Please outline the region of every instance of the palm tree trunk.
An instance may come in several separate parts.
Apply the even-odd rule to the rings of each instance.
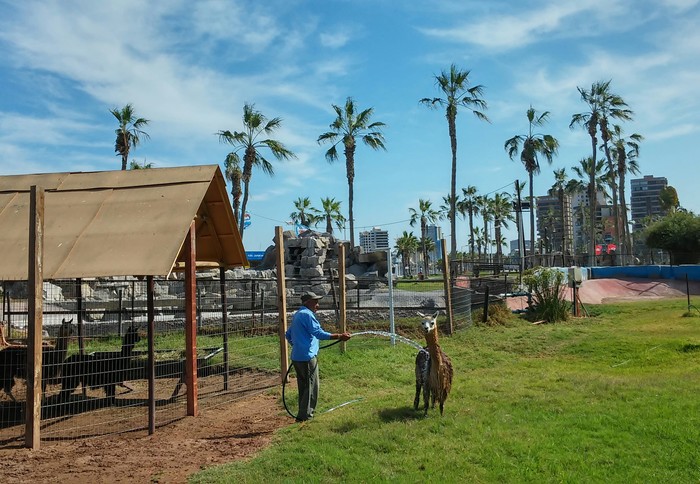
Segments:
[[[530,247],[532,256],[530,260],[530,264],[525,266],[534,267],[534,251],[536,239],[535,230],[535,207],[534,190],[533,183],[534,179],[534,175],[532,171],[528,171],[529,179],[529,187],[530,209],[530,232],[531,242]]]
[[[617,181],[616,183],[617,173],[611,158],[607,139],[604,139],[604,150],[607,160],[608,168],[610,175],[610,186],[612,194],[614,225],[614,235],[616,244],[620,244],[620,215],[618,203]]]
[[[239,222],[239,231],[242,239],[245,227],[244,225],[246,209],[248,200],[249,188],[249,182],[247,179],[244,183],[244,190]]]
[[[469,212],[469,221],[470,237],[469,242],[470,240],[470,256],[473,257],[474,253],[474,237],[473,216],[473,211],[470,207]]]
[[[421,238],[423,260],[424,274],[426,278],[428,276],[428,272],[427,249],[426,245],[427,229],[427,221],[422,216],[421,221],[421,232],[422,236]]]
[[[597,153],[596,148],[597,140],[595,135],[591,135],[592,145],[592,159],[591,168],[589,176],[589,211],[590,223],[589,234],[590,238],[589,243],[589,257],[591,267],[595,267],[595,245],[596,247],[595,232],[596,209],[597,201],[596,176]]]
[[[629,230],[627,208],[625,192],[625,175],[624,170],[619,170],[620,183],[618,188],[619,190],[619,200],[622,223],[624,247],[622,253],[629,257],[630,262],[633,256],[633,249]]]
[[[451,234],[450,239],[451,248],[450,249],[450,258],[455,260],[457,247],[456,238],[456,219],[455,215],[456,193],[457,161],[457,148],[456,125],[456,112],[450,112],[448,107],[448,111],[447,115],[452,156],[451,169],[451,184],[450,197],[451,195],[449,214]]]
[[[348,182],[349,194],[348,198],[349,208],[350,241],[351,250],[354,250],[355,245],[354,230],[354,216],[353,212],[354,202],[354,145],[350,146],[346,146],[345,150],[346,162],[346,170]]]

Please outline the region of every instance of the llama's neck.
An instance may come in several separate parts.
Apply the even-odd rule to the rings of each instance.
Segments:
[[[440,345],[439,346],[437,331],[432,331],[426,335],[427,348],[430,355],[431,363],[431,367],[439,368],[442,364],[442,353]]]
[[[55,352],[65,354],[67,351],[70,334],[70,331],[66,332],[62,327],[61,329],[55,343]]]

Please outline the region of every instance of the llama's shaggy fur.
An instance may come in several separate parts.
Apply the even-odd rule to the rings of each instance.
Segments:
[[[417,410],[419,401],[420,384],[423,388],[424,408],[424,414],[427,415],[430,400],[434,409],[437,400],[442,416],[444,409],[444,404],[452,387],[453,369],[451,360],[444,352],[439,344],[437,319],[439,311],[430,316],[419,313],[422,318],[421,325],[426,340],[427,346],[420,351],[416,359],[416,395],[414,401],[414,406]],[[426,372],[422,367],[419,372],[419,363],[424,364],[426,351],[429,355]]]
[[[42,378],[41,383],[42,393],[45,392],[48,383],[60,377],[62,368],[62,363],[66,356],[69,338],[73,333],[72,320],[63,320],[54,346],[42,346]],[[27,346],[22,344],[12,344],[0,351],[0,385],[6,394],[15,400],[12,390],[15,382],[15,377],[26,378],[27,372]]]
[[[120,351],[95,352],[87,355],[73,355],[64,361],[61,395],[60,400],[65,401],[81,383],[84,388],[103,388],[110,404],[115,403],[116,385],[123,383],[126,379],[133,348],[140,340],[137,328],[131,325],[124,335],[122,341],[122,347]]]

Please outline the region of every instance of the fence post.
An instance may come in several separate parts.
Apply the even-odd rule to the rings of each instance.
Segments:
[[[148,341],[147,349],[148,353],[147,358],[148,399],[148,432],[150,436],[155,433],[155,413],[156,409],[155,400],[155,351],[154,347],[155,327],[154,290],[154,280],[153,276],[147,276],[147,299],[146,303],[147,307],[147,337]]]
[[[225,267],[219,267],[219,276],[221,300],[222,314],[223,345],[224,349],[224,384],[223,386],[224,390],[228,390],[229,384],[229,359],[228,336],[227,300],[226,288],[225,271],[226,271]]]
[[[340,313],[339,316],[340,332],[343,333],[347,332],[347,311],[346,288],[345,269],[346,271],[345,262],[345,245],[341,242],[338,247],[338,266],[339,288],[339,309]],[[343,354],[346,350],[346,342],[341,342],[340,344]],[[358,304],[359,302],[359,296],[358,298]]]
[[[488,319],[489,307],[489,285],[486,285],[485,290],[485,296],[483,312],[482,323],[486,323]]]
[[[27,381],[25,416],[25,446],[32,449],[38,449],[40,444],[41,403],[42,355],[43,293],[43,257],[45,192],[43,188],[32,184],[30,191],[29,227],[28,254],[28,309],[27,332]]]
[[[196,288],[196,242],[195,223],[193,219],[186,237],[184,246],[185,252],[185,330],[186,357],[185,368],[187,391],[187,416],[198,416],[197,355],[196,341],[197,337],[196,317],[197,313]]]
[[[386,251],[387,261],[387,277],[389,293],[389,319],[390,323],[391,343],[392,347],[396,344],[395,337],[395,330],[394,307],[394,303],[393,296],[394,298],[393,281],[392,267],[391,260],[391,250],[389,247]]]
[[[288,347],[285,334],[287,330],[287,310],[286,293],[285,260],[283,231],[281,226],[275,226],[275,233],[276,256],[277,274],[277,304],[278,310],[279,328],[278,332],[280,349],[280,358],[281,380],[282,384],[287,383],[287,372],[289,368],[288,357]]]
[[[446,306],[446,310],[449,327],[449,334],[453,334],[454,330],[454,322],[451,295],[451,275],[449,271],[449,259],[445,238],[440,240],[443,257],[443,272],[444,294]]]
[[[123,323],[122,306],[123,290],[119,288],[118,293],[118,322],[119,336],[121,337],[123,334]]]

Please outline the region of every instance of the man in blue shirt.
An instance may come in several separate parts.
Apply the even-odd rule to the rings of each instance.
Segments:
[[[298,414],[296,418],[297,422],[305,421],[312,417],[317,403],[319,388],[318,365],[317,356],[319,348],[319,340],[328,340],[333,339],[347,341],[351,337],[350,333],[331,333],[324,331],[315,315],[318,308],[319,302],[322,297],[312,292],[305,292],[301,298],[302,305],[295,313],[290,326],[285,333],[286,339],[292,346],[292,363],[296,372],[298,391]]]

